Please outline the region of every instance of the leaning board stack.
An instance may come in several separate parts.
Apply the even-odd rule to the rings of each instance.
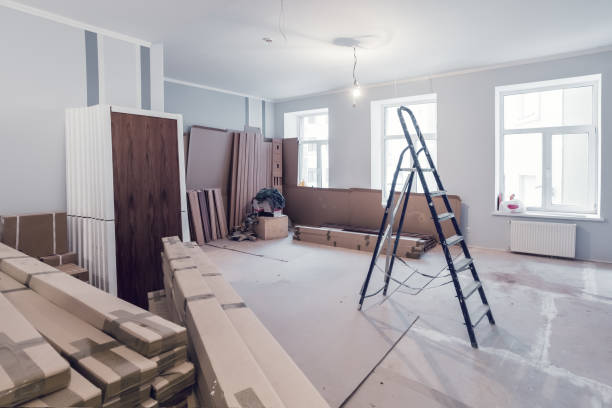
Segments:
[[[219,270],[199,247],[190,243],[182,243],[177,237],[163,238],[164,251],[162,257],[166,295],[172,315],[179,321],[185,323],[188,334],[190,352],[196,365],[197,388],[205,406],[220,407],[253,407],[330,408],[327,403],[290,357],[223,277]]]
[[[204,243],[221,239],[228,235],[227,218],[226,212],[222,197],[221,191],[218,187],[217,189],[191,190],[187,192],[189,215],[194,235],[198,244],[203,245]]]
[[[340,247],[362,251],[373,252],[376,245],[377,235],[364,233],[344,231],[340,229],[323,227],[295,226],[294,236],[294,240],[309,242],[336,247]],[[425,252],[425,241],[419,238],[406,237],[402,236],[399,241],[397,252],[400,257],[411,258],[418,258]],[[380,252],[383,256],[386,252],[386,244]]]
[[[189,388],[194,381],[192,364],[186,361],[186,332],[184,328],[145,311],[95,288],[67,274],[0,243],[0,312],[3,317],[11,319],[12,324],[3,326],[4,333],[0,334],[0,406],[15,406],[21,404],[34,407],[56,406],[89,406],[109,408],[119,408],[139,406],[166,406],[153,399],[155,395],[166,396],[178,387]],[[167,386],[163,381],[170,376],[174,381]]]

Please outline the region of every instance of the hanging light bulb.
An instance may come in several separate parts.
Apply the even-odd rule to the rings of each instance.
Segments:
[[[357,100],[361,95],[361,90],[358,82],[356,76],[356,70],[357,60],[356,51],[356,47],[353,47],[354,55],[353,77],[353,86],[352,90],[353,102],[353,107],[356,107]]]

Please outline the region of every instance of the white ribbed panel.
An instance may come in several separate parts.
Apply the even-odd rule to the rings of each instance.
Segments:
[[[543,222],[515,221],[511,221],[510,247],[511,251],[516,252],[528,253],[571,258],[575,258],[576,236],[576,224],[570,224]]]
[[[85,108],[66,109],[66,161],[67,183],[67,206],[69,230],[69,244],[71,249],[79,254],[79,264],[89,270],[92,285],[116,295],[117,291],[116,278],[115,245],[114,200],[112,158],[112,147],[110,105],[99,105]]]

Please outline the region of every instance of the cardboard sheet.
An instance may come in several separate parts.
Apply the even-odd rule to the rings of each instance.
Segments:
[[[123,345],[119,344],[116,340],[48,301],[33,291],[28,289],[10,292],[5,294],[8,299],[49,342],[82,374],[89,380],[102,390],[104,402],[131,388],[150,381],[157,373],[157,365],[144,357]]]
[[[177,393],[193,385],[195,380],[195,372],[194,365],[189,362],[182,362],[164,371],[152,381],[151,396],[158,401],[163,402],[167,400]]]
[[[30,286],[33,290],[65,310],[79,310],[79,317],[95,327],[109,334],[136,351],[146,356],[153,356],[181,345],[186,345],[186,332],[184,328],[100,290],[43,263],[32,258],[16,258],[0,260],[0,268],[19,282]]]
[[[75,370],[71,368],[70,373],[70,381],[67,387],[63,389],[31,401],[26,402],[22,407],[27,408],[39,408],[78,407],[84,407],[99,408],[102,403],[101,397],[102,395],[100,389],[96,387],[84,377]]]
[[[2,316],[2,326],[0,330],[0,407],[13,406],[59,390],[68,386],[70,379],[70,368],[68,362],[57,353],[5,296],[5,294],[0,294],[0,316]],[[18,290],[9,293],[18,293]]]
[[[39,257],[68,252],[67,243],[67,220],[66,213],[46,213],[44,214],[31,214],[12,216],[6,216],[0,217],[0,222],[2,225],[2,242],[27,254],[34,257]]]

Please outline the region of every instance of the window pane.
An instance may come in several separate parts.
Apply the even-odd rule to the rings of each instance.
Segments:
[[[522,200],[525,206],[530,207],[542,207],[542,133],[535,133],[533,134],[508,134],[504,136],[504,200],[508,200],[514,194],[516,199]]]
[[[552,205],[577,206],[587,209],[593,209],[593,203],[589,203],[589,191],[588,134],[558,134],[552,136]]]
[[[301,185],[312,187],[318,187],[317,182],[317,147],[316,143],[300,143],[299,147],[300,151],[300,165],[301,171],[299,183]]]
[[[403,149],[407,147],[406,139],[389,139],[385,141],[385,183],[384,190],[386,199],[391,188],[394,174],[400,155]],[[409,174],[408,172],[400,172],[396,184],[396,191],[400,189]],[[411,162],[410,157],[410,153],[408,150],[404,156],[402,167],[409,167]]]
[[[302,125],[302,129],[301,140],[328,140],[328,114],[320,114],[318,115],[310,115],[302,117],[301,121]]]
[[[321,145],[321,152],[322,174],[322,187],[324,188],[328,188],[329,186],[329,163],[328,144],[326,143]]]
[[[426,103],[424,104],[419,104],[409,105],[408,108],[411,109],[416,119],[422,133],[436,133],[436,103]],[[397,113],[397,107],[387,107],[385,110],[385,135],[404,135]],[[405,113],[403,113],[405,121],[411,136],[416,136],[416,132],[409,115]]]
[[[504,96],[504,129],[518,129],[548,127],[582,125],[591,125],[593,120],[592,116],[593,108],[592,103],[593,89],[592,86],[570,88],[508,95]]]

